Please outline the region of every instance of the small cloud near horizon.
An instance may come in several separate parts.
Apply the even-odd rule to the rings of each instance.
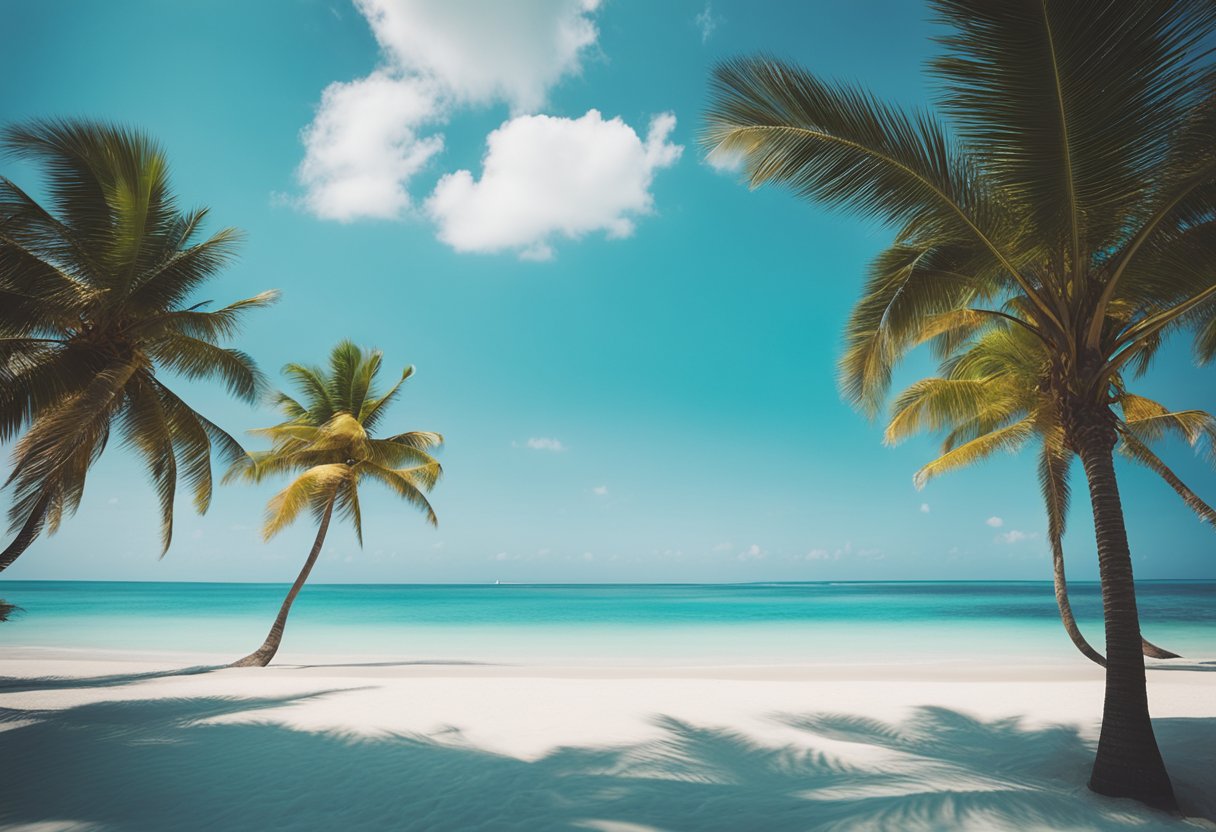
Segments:
[[[567,450],[567,446],[558,439],[549,437],[531,437],[522,443],[523,447],[533,450],[555,452],[563,452]],[[520,442],[512,442],[512,447],[522,447]]]
[[[593,493],[598,496],[604,496],[608,494],[608,488],[605,484],[591,488]]]
[[[1004,520],[998,516],[991,516],[984,522],[989,526],[995,528],[1001,528],[1004,524]]]
[[[757,544],[753,543],[737,556],[740,561],[765,559],[766,554],[762,548]]]
[[[931,509],[929,503],[922,503],[919,508],[920,513],[930,513]]]

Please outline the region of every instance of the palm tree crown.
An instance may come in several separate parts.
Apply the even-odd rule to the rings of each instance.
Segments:
[[[1084,639],[1072,618],[1064,576],[1062,543],[1070,497],[1069,470],[1075,454],[1069,448],[1050,395],[1042,388],[1043,368],[1050,364],[1041,342],[1019,327],[997,324],[972,340],[966,349],[943,361],[940,376],[923,379],[911,385],[894,400],[885,436],[887,444],[896,444],[921,431],[944,434],[941,456],[922,467],[913,478],[918,488],[942,473],[981,462],[999,451],[1018,451],[1035,438],[1039,443],[1039,478],[1048,518],[1048,538],[1052,549],[1057,598],[1068,634],[1082,653],[1102,665],[1106,661]],[[1216,523],[1216,511],[1191,490],[1150,446],[1169,434],[1211,454],[1216,447],[1216,418],[1202,410],[1173,411],[1158,402],[1132,394],[1117,377],[1113,399],[1122,414],[1115,425],[1121,439],[1117,451],[1159,475],[1204,522]],[[1177,657],[1145,641],[1145,654],[1158,658]]]
[[[437,518],[425,495],[443,474],[441,466],[427,451],[443,443],[442,435],[418,430],[374,439],[371,434],[415,368],[407,367],[397,382],[383,395],[375,391],[375,379],[383,360],[379,350],[364,352],[350,341],[342,341],[332,350],[328,373],[320,368],[289,363],[283,370],[299,387],[300,400],[279,392],[275,401],[288,420],[272,427],[251,432],[271,439],[272,449],[252,452],[235,462],[225,478],[257,482],[270,475],[292,473],[298,476],[269,503],[263,532],[267,540],[292,523],[305,507],[319,515],[329,502],[353,523],[358,538],[363,539],[358,487],[364,477],[382,484],[424,512],[429,522],[437,525]]]
[[[88,471],[117,427],[125,444],[142,456],[160,499],[162,555],[171,544],[174,495],[180,477],[190,487],[198,512],[206,511],[212,494],[211,454],[214,449],[229,463],[244,452],[231,436],[186,404],[167,384],[165,374],[222,380],[233,395],[252,402],[262,379],[250,357],[221,343],[235,334],[246,311],[271,304],[277,295],[270,291],[213,311],[190,298],[233,259],[239,233],[230,227],[202,238],[207,209],[180,210],[170,185],[163,149],[144,134],[113,125],[82,121],[47,121],[6,128],[0,142],[9,155],[38,162],[46,176],[46,208],[11,181],[0,176],[0,443],[17,439],[8,483],[14,495],[9,517],[18,536],[0,560],[3,569],[49,524],[50,532],[79,505]]]

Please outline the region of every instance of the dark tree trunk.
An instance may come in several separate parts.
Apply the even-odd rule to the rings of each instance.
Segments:
[[[1118,797],[1129,797],[1164,810],[1177,810],[1177,803],[1153,731],[1148,708],[1146,681],[1130,553],[1113,462],[1113,449],[1116,439],[1112,415],[1106,406],[1084,414],[1090,418],[1079,419],[1072,440],[1083,465],[1090,492],[1096,533],[1105,620],[1107,663],[1104,711],[1097,753],[1089,785],[1097,793]]]
[[[14,539],[0,555],[0,571],[4,570],[9,566],[31,545],[41,532],[44,525],[51,500],[51,495],[48,490],[41,498]]]
[[[303,568],[296,579],[283,602],[279,612],[263,644],[253,653],[231,664],[230,667],[248,667],[252,666],[263,667],[269,664],[279,649],[283,632],[290,608],[313,568],[321,551],[331,518],[335,500],[331,498],[326,506],[315,541]]]

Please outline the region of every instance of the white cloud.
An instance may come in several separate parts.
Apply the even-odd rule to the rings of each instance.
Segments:
[[[409,209],[408,181],[442,148],[442,137],[433,131],[460,108],[504,101],[517,113],[534,110],[544,105],[549,89],[562,78],[580,71],[582,58],[598,37],[592,16],[600,0],[462,0],[355,0],[381,48],[382,65],[365,78],[331,84],[323,93],[313,123],[302,132],[306,155],[296,174],[306,192],[300,204],[318,217],[346,221],[362,218],[395,218]]]
[[[839,559],[839,552],[834,557],[833,554],[826,549],[820,548],[814,548],[807,552],[805,556],[805,560],[818,560]]]
[[[608,493],[608,488],[605,484],[600,486],[597,486],[592,489],[593,493],[598,496],[606,496]]]
[[[929,504],[923,502],[920,506],[919,511],[922,513],[930,513],[931,509]]]
[[[695,16],[694,21],[701,34],[702,42],[706,43],[714,32],[724,20],[721,17],[715,14],[710,3],[706,3],[704,9]]]
[[[469,0],[356,0],[356,5],[368,21],[388,63],[401,73],[434,80],[443,94],[455,104],[483,104],[505,100],[515,112],[532,111],[544,105],[549,89],[565,75],[579,72],[583,52],[597,41],[598,33],[592,18],[600,0]]]
[[[755,560],[764,559],[766,555],[758,544],[753,543],[737,556],[739,560]]]
[[[1003,526],[1004,522],[1002,518],[998,516],[992,516],[985,521],[987,525],[994,528],[998,528]]]
[[[554,452],[562,452],[568,449],[559,439],[544,437],[532,437],[525,441],[525,447],[534,450],[538,450]]]
[[[415,127],[435,115],[436,109],[433,92],[423,80],[395,78],[380,70],[367,77],[352,82],[331,84],[322,94],[322,101],[313,123],[302,132],[306,155],[296,174],[307,190],[303,205],[317,217],[347,222],[359,218],[391,219],[400,215],[411,203],[405,184],[442,146],[441,136],[419,137]]]
[[[600,230],[610,238],[628,237],[634,231],[634,218],[654,211],[650,187],[656,171],[674,164],[684,148],[667,140],[677,121],[670,112],[653,117],[645,141],[618,117],[607,120],[594,108],[578,119],[542,115],[522,116],[509,120],[489,135],[480,180],[466,169],[443,176],[425,205],[428,214],[438,225],[438,238],[460,252],[517,252],[522,259],[545,260],[553,258],[553,237],[575,239]]]
[[[1014,544],[1023,541],[1037,538],[1037,533],[1029,533],[1019,530],[1013,529],[1007,532],[1004,532],[998,535],[998,541],[1008,544]]]

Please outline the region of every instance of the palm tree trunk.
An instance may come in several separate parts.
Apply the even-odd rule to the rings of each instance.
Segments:
[[[1075,445],[1086,474],[1094,516],[1105,619],[1107,665],[1104,709],[1099,743],[1089,786],[1095,792],[1109,796],[1129,797],[1164,810],[1177,810],[1177,803],[1153,731],[1148,708],[1146,681],[1130,553],[1113,462],[1115,431],[1105,408],[1077,427]]]
[[[38,536],[43,528],[51,501],[52,494],[47,490],[38,502],[15,538],[0,555],[0,571],[4,570],[14,562],[34,541]]]
[[[1053,562],[1053,580],[1055,595],[1062,622],[1072,642],[1083,655],[1102,667],[1106,666],[1106,659],[1089,644],[1080,631],[1073,614],[1068,596],[1063,557],[1062,541],[1057,538],[1052,540]]]
[[[321,551],[332,515],[335,500],[332,496],[326,506],[316,538],[305,564],[283,602],[279,612],[263,644],[254,652],[230,665],[230,667],[248,667],[252,666],[263,667],[269,664],[279,649],[283,632],[290,608],[313,568]]]

